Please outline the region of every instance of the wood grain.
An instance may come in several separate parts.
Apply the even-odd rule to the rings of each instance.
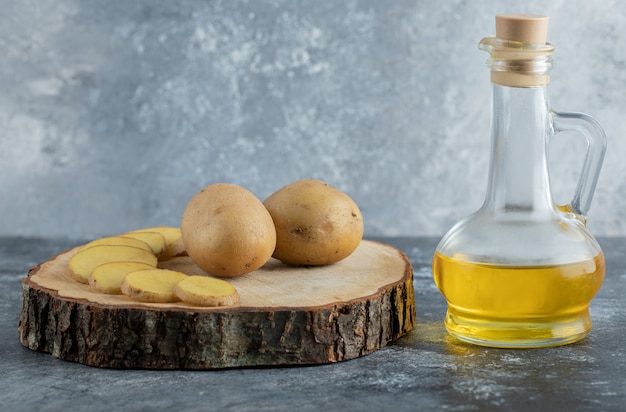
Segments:
[[[291,267],[273,259],[261,268],[249,274],[229,280],[239,292],[241,299],[239,304],[227,307],[203,308],[180,303],[154,304],[137,302],[123,295],[105,295],[73,280],[68,272],[68,261],[78,248],[71,249],[33,268],[23,280],[23,306],[18,328],[22,344],[30,349],[49,353],[58,358],[98,367],[168,369],[203,369],[271,365],[320,364],[351,359],[371,353],[410,331],[415,323],[415,314],[411,264],[406,255],[391,246],[365,239],[351,256],[333,265],[318,267]],[[186,256],[159,263],[160,267],[178,270],[188,274],[205,274]]]

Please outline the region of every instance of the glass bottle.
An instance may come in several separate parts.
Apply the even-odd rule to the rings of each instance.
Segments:
[[[488,62],[493,90],[492,113],[492,146],[488,186],[485,201],[479,210],[451,228],[438,245],[433,260],[434,281],[449,304],[444,324],[450,334],[464,341],[486,346],[517,348],[544,347],[568,344],[584,338],[590,330],[589,304],[604,282],[605,262],[600,246],[586,228],[586,218],[605,152],[606,140],[603,130],[592,117],[577,113],[556,113],[549,108],[547,91],[554,47],[545,43],[547,17],[534,15],[498,15],[496,19],[496,36],[484,38],[478,46],[491,54]],[[547,147],[552,136],[566,130],[579,132],[587,139],[588,149],[573,200],[567,205],[556,205],[552,198],[547,162]]]

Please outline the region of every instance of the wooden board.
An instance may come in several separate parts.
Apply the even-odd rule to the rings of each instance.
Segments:
[[[391,246],[365,239],[352,255],[336,264],[320,267],[291,267],[273,259],[255,272],[229,280],[239,292],[242,301],[235,306],[211,308],[196,307],[181,303],[153,304],[137,302],[123,295],[106,295],[95,292],[91,287],[74,281],[69,274],[68,261],[77,249],[71,249],[31,269],[27,277],[23,279],[23,306],[18,328],[22,344],[33,350],[49,353],[58,358],[98,367],[168,369],[206,369],[270,365],[320,364],[348,360],[371,353],[410,331],[415,323],[414,295],[411,264],[405,254]],[[205,274],[186,256],[159,263],[159,267],[174,269],[189,274]]]

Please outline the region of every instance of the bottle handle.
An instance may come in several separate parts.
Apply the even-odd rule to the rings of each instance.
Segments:
[[[587,213],[588,213],[599,176],[603,161],[606,149],[606,135],[600,124],[592,117],[588,115],[580,113],[563,113],[551,111],[554,134],[564,131],[574,131],[583,135],[587,142],[587,151],[582,170],[573,199],[568,205],[558,207],[562,210],[575,213],[585,223]]]

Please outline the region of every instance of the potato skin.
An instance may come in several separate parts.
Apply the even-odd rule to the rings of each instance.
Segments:
[[[184,245],[190,258],[202,269],[212,275],[222,277],[233,277],[254,271],[266,263],[273,253],[276,242],[276,234],[272,218],[259,199],[243,187],[226,183],[215,183],[207,186],[198,192],[189,202],[184,211],[181,222],[181,229]]]
[[[277,237],[276,246],[273,257],[291,265],[325,265],[337,262],[350,255],[358,246],[363,236],[364,226],[361,212],[357,205],[348,195],[324,182],[316,179],[303,179],[292,183],[282,188],[268,197],[264,203],[274,222]]]

